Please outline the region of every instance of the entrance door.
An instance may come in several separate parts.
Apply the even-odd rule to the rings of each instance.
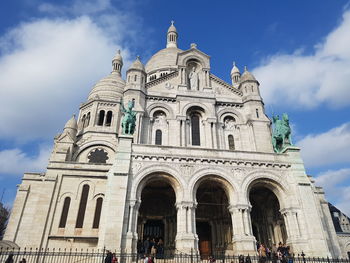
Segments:
[[[207,222],[196,222],[196,230],[199,240],[199,245],[198,243],[199,249],[199,251],[202,259],[208,259],[208,257],[212,254],[211,241],[211,227],[209,223]]]
[[[144,241],[147,237],[150,237],[150,239],[155,238],[157,239],[160,238],[164,239],[164,225],[162,221],[163,220],[147,220],[144,226],[144,230],[143,237]]]

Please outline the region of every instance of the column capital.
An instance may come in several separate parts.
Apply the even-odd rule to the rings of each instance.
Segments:
[[[187,201],[180,201],[182,202],[178,202],[175,204],[177,209],[188,209],[186,208],[190,209],[198,207],[197,206],[197,202]]]
[[[286,207],[288,208],[283,208],[279,210],[282,215],[294,214],[298,213],[298,212],[300,209],[296,207]]]
[[[235,211],[249,211],[250,213],[252,206],[249,204],[237,204],[233,205],[229,205],[228,208],[231,212],[231,210],[233,211],[237,210]]]
[[[181,121],[185,121],[186,120],[186,116],[178,115],[176,116],[176,120]]]

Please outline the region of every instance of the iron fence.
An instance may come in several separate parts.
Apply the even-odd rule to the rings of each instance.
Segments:
[[[105,263],[105,259],[108,251],[104,249],[45,249],[4,249],[0,248],[0,263],[4,263],[12,254],[13,263],[18,263],[22,262],[31,263]],[[186,254],[175,251],[171,252],[166,252],[161,255],[156,255],[154,259],[154,263],[237,263],[350,263],[349,259],[322,258],[320,257],[308,257],[303,254],[301,255],[280,258],[268,257],[264,258],[256,256],[242,256],[232,256],[216,253],[210,257],[206,255],[199,255],[194,253]],[[135,253],[135,254],[122,253],[113,251],[118,259],[118,263],[145,263],[144,255]]]

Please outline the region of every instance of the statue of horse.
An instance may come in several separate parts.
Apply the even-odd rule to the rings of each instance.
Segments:
[[[272,142],[274,151],[278,153],[282,151],[285,147],[292,144],[291,139],[291,128],[290,128],[288,115],[285,112],[282,116],[281,120],[278,115],[272,117],[272,121],[274,125],[274,127],[272,135]]]
[[[130,100],[127,105],[127,108],[125,108],[123,104],[123,100],[121,100],[121,109],[124,114],[122,121],[122,133],[125,135],[131,135],[134,133],[136,120],[136,112],[132,110],[135,104],[135,100],[133,98],[131,102]]]

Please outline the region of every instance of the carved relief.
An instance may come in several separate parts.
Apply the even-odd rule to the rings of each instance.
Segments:
[[[134,175],[135,174],[140,171],[141,167],[142,169],[143,164],[139,162],[135,162],[137,163],[133,163],[132,167],[132,171]]]
[[[182,174],[187,177],[192,175],[194,171],[195,168],[194,165],[184,164],[182,165],[180,165],[180,170],[181,174]]]

